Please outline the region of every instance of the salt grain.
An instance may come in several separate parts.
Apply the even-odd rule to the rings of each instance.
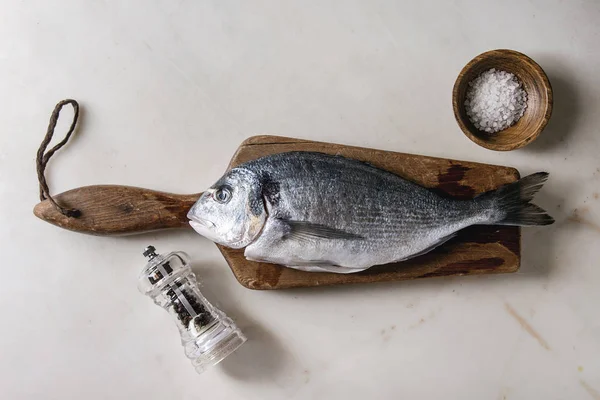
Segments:
[[[496,133],[507,128],[517,122],[523,115],[527,106],[527,94],[514,74],[494,69],[490,69],[470,82],[465,101],[465,108],[470,120],[477,129],[490,133]]]

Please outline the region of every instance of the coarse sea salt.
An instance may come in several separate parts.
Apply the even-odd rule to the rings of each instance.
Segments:
[[[516,123],[523,115],[527,106],[527,94],[514,74],[492,68],[486,71],[470,82],[465,101],[465,108],[470,120],[477,129],[490,133],[496,133],[509,127]]]

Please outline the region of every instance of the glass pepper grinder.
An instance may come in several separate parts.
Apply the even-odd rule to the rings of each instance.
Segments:
[[[174,318],[178,327],[186,356],[190,359],[197,372],[202,373],[209,367],[217,364],[237,349],[245,342],[246,338],[231,319],[220,310],[213,306],[200,292],[196,278],[189,265],[189,256],[183,252],[173,252],[164,256],[156,253],[156,249],[152,246],[148,246],[142,254],[148,258],[148,263],[141,273],[138,280],[138,288],[142,293],[151,297],[157,305],[168,311]]]

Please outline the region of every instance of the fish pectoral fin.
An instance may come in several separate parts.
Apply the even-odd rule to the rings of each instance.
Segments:
[[[333,239],[352,240],[363,239],[362,236],[324,225],[301,221],[287,220],[281,220],[289,226],[289,232],[284,235],[282,239],[293,238],[300,240],[315,239],[315,238],[322,239]]]
[[[457,236],[459,234],[455,232],[447,236],[443,237],[427,248],[419,252],[404,258],[395,261],[399,262],[418,257],[419,256],[426,254],[450,240]]]

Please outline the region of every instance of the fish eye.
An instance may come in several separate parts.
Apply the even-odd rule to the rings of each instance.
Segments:
[[[230,188],[226,186],[222,186],[215,191],[214,195],[214,199],[218,202],[224,204],[230,201],[232,193]]]

